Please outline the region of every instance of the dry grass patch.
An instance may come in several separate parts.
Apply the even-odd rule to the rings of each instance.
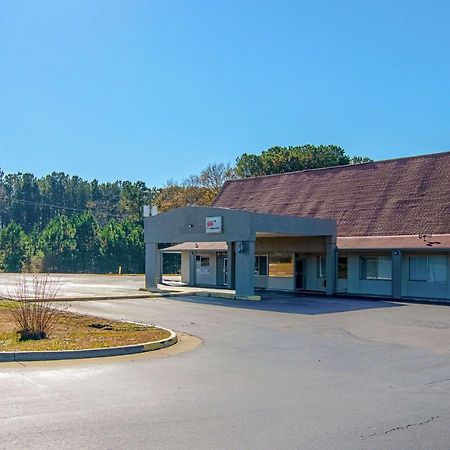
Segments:
[[[155,327],[108,320],[95,317],[66,312],[62,312],[50,335],[45,339],[20,341],[20,336],[15,325],[11,320],[11,309],[19,307],[19,303],[10,301],[0,301],[0,351],[32,351],[55,350],[70,350],[99,348],[138,344],[154,341],[170,337],[170,333]]]

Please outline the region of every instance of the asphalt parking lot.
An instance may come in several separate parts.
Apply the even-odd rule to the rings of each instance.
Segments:
[[[139,289],[144,287],[144,275],[134,275],[80,274],[50,274],[49,279],[58,290],[58,297],[84,297],[107,296],[124,296],[128,295],[132,296],[139,295]],[[30,283],[34,275],[30,274],[0,273],[0,294],[14,296],[17,287],[17,283],[22,279]],[[39,274],[38,277],[46,276]]]
[[[168,353],[157,357],[151,354],[74,362],[4,363],[0,365],[0,448],[57,448],[268,449],[449,449],[450,441],[450,307],[444,306],[314,297],[273,296],[257,303],[194,298],[144,299],[82,302],[70,304],[73,310],[101,316],[159,324],[203,338],[203,344],[189,351]]]

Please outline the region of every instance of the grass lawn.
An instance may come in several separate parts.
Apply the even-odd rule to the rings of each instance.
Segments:
[[[21,341],[9,313],[12,308],[17,308],[18,303],[7,301],[0,301],[0,351],[67,350],[99,348],[136,344],[159,340],[169,337],[170,332],[153,327],[108,320],[66,312],[61,312],[61,317],[51,335],[47,339]]]

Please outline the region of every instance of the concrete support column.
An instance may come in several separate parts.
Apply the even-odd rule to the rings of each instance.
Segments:
[[[241,297],[254,296],[254,275],[255,253],[255,241],[240,241],[235,243],[236,266],[235,267],[235,282],[236,296]]]
[[[228,242],[227,245],[227,288],[230,289],[234,289],[235,287],[235,253],[234,249],[235,245],[233,242]]]
[[[401,284],[402,260],[402,256],[401,251],[397,250],[393,250],[391,256],[392,254],[392,279],[391,283],[392,287],[392,297],[395,299],[401,299]]]
[[[326,239],[326,295],[335,295],[336,277],[336,240],[334,236],[327,236]]]
[[[157,285],[160,281],[161,277],[161,272],[160,253],[158,249],[158,243],[148,242],[147,241],[146,246],[145,266],[146,278],[145,280],[147,289],[156,289]]]
[[[339,250],[336,245],[335,250],[335,257],[334,255],[335,263],[335,270],[334,274],[335,284],[335,292],[337,292],[338,286],[337,287],[338,281],[338,272],[339,254]]]
[[[191,286],[196,286],[197,280],[197,260],[196,262],[197,253],[194,251],[190,252],[189,253],[189,281],[188,285]]]
[[[450,300],[450,252],[446,254],[447,258],[447,283],[446,298]]]

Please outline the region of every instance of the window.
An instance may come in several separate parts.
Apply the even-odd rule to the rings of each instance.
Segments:
[[[390,256],[360,256],[360,279],[371,280],[392,280],[392,262]]]
[[[326,278],[326,257],[323,255],[319,255],[317,258],[317,274],[318,278]]]
[[[347,279],[348,277],[348,258],[346,257],[338,257],[338,279]]]
[[[409,256],[409,281],[440,282],[447,280],[447,268],[446,257],[443,255],[435,255],[431,256]]]
[[[432,282],[433,281],[447,281],[447,265],[446,256],[442,255],[437,255],[435,256],[428,256],[428,281]]]
[[[197,274],[209,274],[210,270],[210,258],[208,257],[197,255],[196,258],[196,268]]]
[[[428,281],[428,264],[426,256],[409,256],[409,281]]]
[[[269,253],[269,277],[293,277],[294,272],[293,255],[288,253]]]
[[[254,274],[257,275],[263,276],[267,275],[267,256],[265,255],[258,255],[256,256],[255,257],[255,265]]]

